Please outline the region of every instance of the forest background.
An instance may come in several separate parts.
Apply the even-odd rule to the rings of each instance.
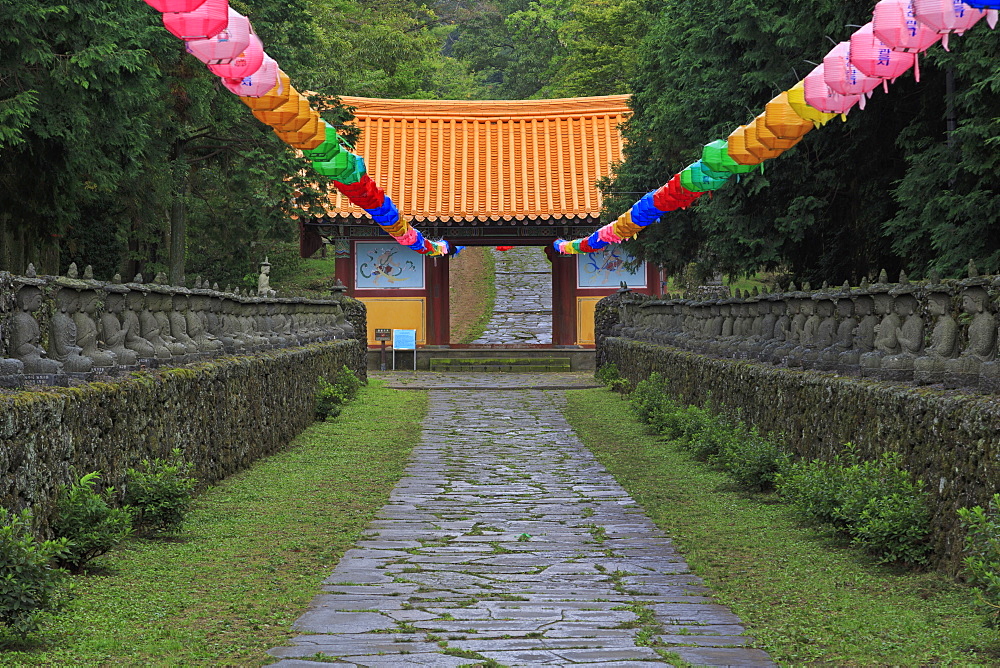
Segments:
[[[291,209],[325,194],[298,159],[161,26],[158,13],[139,0],[0,0],[0,268],[19,273],[32,261],[41,273],[62,273],[71,262],[93,265],[96,278],[167,271],[173,280],[198,274],[217,282],[239,284],[269,254],[276,282],[297,267]],[[820,0],[792,3],[775,0],[428,0],[231,0],[234,7],[251,18],[266,47],[298,87],[325,99],[338,94],[393,98],[516,99],[632,93],[634,114],[624,127],[627,160],[606,183],[608,221],[699,156],[701,146],[748,122],[772,96],[796,83],[837,42],[869,19],[873,2]],[[741,274],[772,269],[805,281],[856,282],[881,270],[956,275],[973,258],[982,271],[1000,271],[1000,38],[982,23],[944,50],[937,46],[920,58],[921,83],[907,74],[843,122],[833,121],[779,158],[643,232],[628,248],[676,273],[694,262],[699,272]],[[351,112],[333,101],[322,114],[342,128]]]

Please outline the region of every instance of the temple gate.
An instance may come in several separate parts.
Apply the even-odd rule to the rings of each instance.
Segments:
[[[512,101],[403,100],[342,97],[344,104],[355,108],[355,122],[362,130],[357,152],[362,155],[373,178],[383,186],[401,213],[430,238],[445,238],[459,246],[545,246],[552,268],[553,344],[559,346],[593,346],[593,314],[596,301],[618,289],[623,279],[635,291],[661,295],[660,271],[645,263],[632,273],[622,266],[629,257],[617,246],[590,255],[560,256],[550,249],[554,239],[581,237],[599,227],[602,197],[594,182],[609,175],[612,164],[621,160],[623,141],[618,127],[628,115],[627,95],[597,97]],[[321,214],[299,216],[301,256],[309,257],[326,244],[336,253],[336,276],[368,309],[369,344],[374,344],[375,328],[416,329],[418,345],[449,345],[449,257],[426,257],[395,243],[361,210],[337,192]]]

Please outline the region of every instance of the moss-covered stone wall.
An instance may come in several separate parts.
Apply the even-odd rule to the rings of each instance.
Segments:
[[[31,506],[42,519],[48,514],[59,487],[89,471],[101,471],[105,485],[121,486],[125,470],[146,458],[166,457],[174,447],[182,450],[185,458],[193,462],[200,482],[209,485],[247,467],[258,459],[281,450],[313,420],[315,387],[319,375],[330,377],[345,365],[356,366],[363,344],[352,339],[317,344],[140,373],[115,383],[91,383],[69,388],[52,388],[44,391],[0,393],[0,506],[16,509]]]
[[[906,467],[925,482],[932,499],[933,548],[937,567],[956,571],[961,563],[963,535],[956,513],[957,508],[986,503],[1000,488],[1000,406],[994,398],[841,376],[829,373],[781,368],[754,362],[714,358],[657,344],[618,337],[605,337],[600,354],[633,383],[659,371],[678,400],[694,404],[709,402],[728,411],[739,410],[741,419],[769,434],[779,435],[798,456],[828,460],[848,442],[855,444],[864,458],[872,458],[883,452],[900,452]]]

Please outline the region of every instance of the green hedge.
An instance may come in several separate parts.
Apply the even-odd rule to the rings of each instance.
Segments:
[[[101,471],[103,484],[121,488],[126,470],[144,459],[167,458],[175,447],[181,449],[201,484],[210,484],[250,466],[255,460],[280,451],[314,419],[316,381],[321,374],[331,377],[346,364],[362,379],[367,378],[363,361],[363,342],[343,340],[247,356],[222,358],[206,363],[139,373],[115,383],[91,383],[77,387],[0,394],[0,506],[16,510],[31,506],[37,519],[49,516],[58,489],[86,472]]]
[[[833,461],[846,443],[853,443],[862,459],[874,459],[885,453],[899,453],[902,466],[926,483],[931,497],[932,561],[936,567],[956,572],[961,566],[964,533],[957,515],[957,508],[987,504],[1000,486],[1000,405],[993,398],[844,377],[825,373],[789,369],[743,361],[711,358],[665,346],[609,336],[602,341],[600,354],[634,385],[655,371],[663,375],[668,392],[680,402],[700,405],[708,401],[729,411],[739,410],[741,419],[765,433],[780,436],[797,457]]]

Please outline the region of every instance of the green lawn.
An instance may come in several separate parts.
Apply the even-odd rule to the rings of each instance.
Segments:
[[[67,611],[52,621],[32,643],[0,650],[0,665],[95,666],[117,664],[254,666],[274,661],[264,653],[294,636],[289,625],[302,613],[344,551],[352,545],[402,474],[426,409],[426,392],[388,390],[374,380],[338,418],[314,425],[296,439],[288,451],[269,458],[201,494],[183,533],[174,540],[133,540],[97,561],[94,574],[73,577],[77,596]]]
[[[647,511],[655,523],[671,535],[691,566],[715,591],[720,602],[729,605],[744,621],[760,646],[783,665],[811,663],[841,666],[1000,665],[1000,647],[996,632],[984,628],[969,589],[940,574],[903,571],[877,566],[856,551],[796,522],[788,507],[772,495],[750,495],[736,491],[725,476],[645,431],[619,396],[606,389],[568,391],[567,418],[590,449]]]

